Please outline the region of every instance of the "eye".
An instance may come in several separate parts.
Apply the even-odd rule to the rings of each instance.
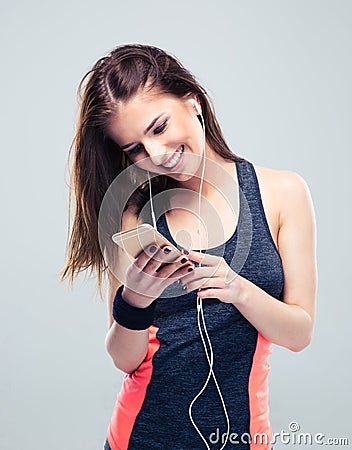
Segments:
[[[137,144],[137,145],[127,152],[130,155],[135,155],[139,153],[143,147],[142,144]]]
[[[130,155],[136,155],[142,150],[143,146],[142,144],[137,144],[137,145],[127,152]],[[155,135],[162,134],[165,130],[167,123],[167,121],[165,121],[165,122],[155,129],[154,128],[154,133]]]
[[[167,123],[167,121],[166,121],[154,130],[154,134],[160,134],[165,130]]]

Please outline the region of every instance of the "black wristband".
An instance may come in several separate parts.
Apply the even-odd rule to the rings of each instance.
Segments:
[[[152,324],[154,319],[155,305],[155,301],[145,308],[141,308],[133,306],[129,304],[125,301],[121,295],[124,287],[122,284],[118,289],[115,295],[113,306],[113,316],[116,322],[128,329],[135,330],[144,330],[149,328]]]

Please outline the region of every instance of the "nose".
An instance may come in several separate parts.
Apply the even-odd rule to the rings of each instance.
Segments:
[[[154,165],[160,166],[168,157],[167,154],[167,149],[162,145],[157,143],[145,142],[144,147]]]

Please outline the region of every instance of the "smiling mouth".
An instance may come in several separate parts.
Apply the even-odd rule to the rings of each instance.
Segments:
[[[178,147],[171,158],[170,157],[164,165],[163,163],[163,167],[170,169],[176,166],[176,165],[179,161],[184,150],[184,145],[182,145]]]

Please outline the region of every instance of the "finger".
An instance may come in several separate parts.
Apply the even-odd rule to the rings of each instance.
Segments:
[[[193,263],[191,263],[187,257],[181,253],[175,262],[168,262],[169,256],[171,249],[169,245],[164,245],[147,260],[142,270],[143,273],[159,278],[167,278],[174,272],[180,268],[180,266],[188,265],[194,267]],[[150,254],[154,250],[153,248],[149,249]]]
[[[194,269],[194,264],[186,257],[184,255],[180,255],[180,257],[174,262],[165,264],[165,265],[158,270],[162,277],[170,277],[179,270],[184,267],[187,268],[185,269],[190,268]],[[189,272],[185,271],[187,272],[183,272],[183,275]]]
[[[171,274],[169,268],[163,267],[160,271],[160,275],[161,273],[159,280],[161,280],[161,285],[164,289],[170,285],[178,281],[179,283],[183,276],[194,270],[194,266],[188,261],[180,267],[177,267],[177,271],[173,270]]]
[[[195,271],[188,275],[184,277],[183,282],[186,283],[197,280],[206,280],[211,279],[213,280],[217,278],[221,278],[220,272],[217,272],[217,268],[212,266],[213,267],[197,267]]]
[[[167,263],[169,253],[173,250],[169,247],[170,246],[164,245],[164,246],[160,248],[160,250],[153,255],[152,258],[148,261],[144,270],[145,272],[150,273],[158,272],[158,269],[165,264],[167,267],[168,265],[173,263]],[[181,255],[180,256],[177,260],[184,259],[188,259]]]
[[[221,279],[212,279],[214,278],[207,280],[200,280],[192,281],[188,283],[185,284],[182,279],[182,285],[188,286],[186,287],[187,291],[191,291],[201,289],[217,288],[219,289],[223,287],[223,283]]]
[[[197,291],[197,295],[201,298],[215,298],[219,299],[221,291],[221,289],[217,288],[209,288],[211,289],[206,289],[199,291]]]
[[[138,254],[134,262],[134,266],[141,271],[143,270],[148,263],[156,254],[160,252],[161,248],[154,244],[153,244],[148,247]]]
[[[171,251],[170,247],[166,245],[160,247],[155,244],[151,244],[150,246],[146,248],[143,252],[140,253],[134,263],[135,267],[141,272],[149,274],[154,274],[157,270],[167,259],[168,255]]]
[[[180,281],[185,275],[194,270],[194,267],[188,263],[187,263],[182,266],[184,267],[179,268],[175,271],[170,274],[169,275],[167,278],[165,278],[167,281],[167,285],[171,284],[177,281],[181,282]]]
[[[189,259],[194,261],[203,265],[211,265],[213,266],[218,264],[221,262],[221,258],[217,256],[203,253],[194,251],[193,250],[189,250],[188,255]]]

